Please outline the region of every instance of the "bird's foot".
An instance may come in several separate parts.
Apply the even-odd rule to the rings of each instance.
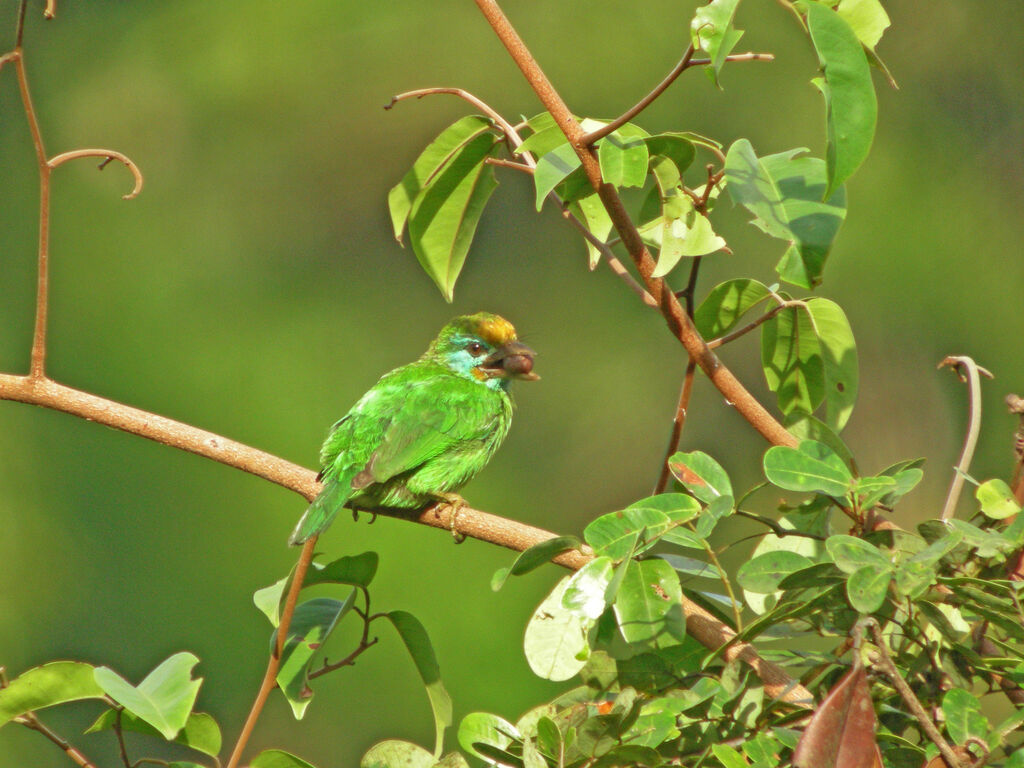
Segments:
[[[438,501],[447,504],[450,508],[449,528],[456,543],[462,543],[467,536],[457,531],[456,527],[459,514],[468,504],[462,496],[456,493],[438,493],[434,495]]]
[[[366,512],[372,516],[368,524],[373,524],[376,520],[378,516],[378,512],[371,510],[361,510],[353,508],[351,509],[354,523],[359,521],[359,515],[360,511]]]

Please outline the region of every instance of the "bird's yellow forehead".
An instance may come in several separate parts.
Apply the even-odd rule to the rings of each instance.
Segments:
[[[475,330],[478,336],[485,341],[495,347],[504,345],[517,339],[516,332],[512,324],[500,316],[494,315],[488,315],[477,319]]]

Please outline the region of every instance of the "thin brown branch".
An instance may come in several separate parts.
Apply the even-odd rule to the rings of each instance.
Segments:
[[[120,755],[123,765],[127,768],[132,768],[132,764],[127,751],[127,747],[122,726],[122,719],[123,707],[119,705],[115,709],[115,720],[114,729]]]
[[[583,144],[584,132],[561,97],[547,78],[495,0],[474,0],[546,109],[563,132],[581,160],[582,166],[591,184],[600,197],[623,244],[633,260],[647,290],[658,304],[670,330],[726,399],[760,434],[773,444],[795,447],[798,441],[771,415],[718,359],[698,333],[677,299],[662,279],[651,277],[657,263],[646,247],[615,188],[603,182],[597,158],[591,149]]]
[[[752,331],[785,309],[795,307],[807,307],[806,302],[799,300],[780,300],[776,306],[753,321],[739,329],[712,340],[708,342],[709,348],[714,349],[735,340]]]
[[[941,515],[941,520],[947,520],[953,517],[963,486],[965,477],[969,469],[980,431],[981,413],[981,401],[980,374],[992,379],[992,373],[978,366],[969,356],[948,356],[941,361],[937,368],[953,367],[960,379],[968,384],[969,400],[969,422],[960,456]],[[965,378],[964,369],[967,373]]]
[[[638,115],[652,103],[685,71],[690,68],[712,64],[711,59],[692,59],[695,51],[691,43],[678,63],[655,88],[632,107],[610,123],[585,135],[583,139],[584,145],[589,146],[604,137],[612,133]],[[749,52],[741,54],[733,54],[726,57],[725,61],[737,62],[742,61],[774,61],[774,55],[770,53],[761,53]]]
[[[886,646],[886,641],[876,620],[870,618],[864,621],[870,628],[878,651],[874,655],[873,665],[879,668],[889,679],[926,735],[936,746],[950,768],[961,768],[961,762],[936,727],[909,686],[899,673],[893,662]]]
[[[535,169],[527,164],[504,159],[503,158],[487,157],[484,162],[491,165],[508,168],[532,175]]]
[[[30,712],[15,718],[15,721],[41,734],[63,751],[72,761],[82,768],[96,768],[95,764],[88,759],[85,755],[59,735],[43,724],[34,713]]]
[[[687,415],[689,403],[691,397],[696,364],[693,358],[689,358],[687,364],[676,410],[673,420],[673,424],[658,480],[654,489],[654,495],[664,492],[668,485],[671,476],[668,464],[669,458],[677,451]]]
[[[121,197],[126,200],[134,198],[141,192],[143,185],[143,177],[139,168],[132,160],[122,153],[113,150],[88,148],[65,152],[50,159],[47,164],[51,170],[73,159],[92,157],[104,158],[104,162],[99,167],[101,171],[111,160],[116,160],[123,164],[132,173],[134,180],[134,188],[129,192]]]
[[[584,135],[580,142],[585,146],[590,146],[600,139],[610,134],[628,122],[645,109],[655,100],[690,66],[695,50],[691,42],[679,62],[657,86],[632,107],[617,118],[604,126]]]
[[[236,768],[241,760],[241,756],[270,694],[277,685],[276,679],[292,619],[308,568],[315,552],[315,548],[318,537],[314,536],[305,542],[300,553],[281,615],[277,630],[275,647],[268,660],[267,668],[258,692],[229,759],[226,768]]]

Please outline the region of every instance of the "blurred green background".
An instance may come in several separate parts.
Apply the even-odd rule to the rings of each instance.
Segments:
[[[517,387],[518,413],[507,445],[465,493],[474,506],[562,532],[578,533],[589,519],[650,493],[665,444],[685,358],[656,313],[643,307],[603,266],[588,274],[583,243],[550,209],[534,214],[528,180],[503,172],[450,307],[390,232],[384,198],[425,144],[467,107],[444,95],[381,110],[393,93],[426,86],[463,86],[511,117],[541,110],[472,2],[330,2],[215,4],[198,0],[60,3],[56,21],[43,23],[39,0],[31,4],[25,42],[31,83],[49,154],[92,145],[121,150],[141,166],[147,185],[138,200],[122,202],[131,182],[123,168],[78,161],[54,173],[49,373],[60,381],[203,427],[312,467],[325,430],[386,370],[415,358],[449,316],[484,309],[505,314],[539,353],[540,384]],[[1024,3],[888,0],[893,26],[878,48],[902,87],[894,92],[877,77],[881,117],[872,155],[848,185],[850,207],[819,292],[844,306],[859,341],[861,398],[846,436],[865,471],[905,458],[928,456],[926,480],[898,512],[903,525],[937,514],[965,428],[965,388],[934,367],[946,354],[970,354],[998,377],[985,390],[986,422],[974,472],[979,477],[1008,475],[1012,422],[1000,403],[1005,393],[1024,390],[1021,223],[1024,132]],[[199,708],[214,713],[232,743],[266,663],[268,629],[250,594],[285,574],[295,556],[283,543],[304,505],[300,497],[235,470],[62,414],[0,401],[0,663],[13,675],[49,659],[76,658],[109,665],[134,681],[173,652],[190,649],[202,658]],[[519,646],[528,614],[560,574],[548,568],[491,593],[489,576],[512,555],[475,541],[455,547],[446,533],[383,518],[371,526],[343,518],[320,543],[327,557],[375,549],[382,557],[373,608],[412,610],[430,630],[457,715],[486,709],[511,719],[563,688],[531,676]],[[740,7],[741,50],[772,50],[776,62],[730,65],[720,93],[698,72],[687,73],[639,121],[650,130],[695,130],[727,143],[746,135],[761,155],[801,145],[824,152],[824,122],[814,54],[793,20],[777,3],[751,1]],[[606,119],[621,112],[661,79],[682,53],[695,2],[508,3],[506,10],[574,111]],[[322,766],[350,766],[379,738],[433,739],[427,700],[396,636],[381,628],[382,642],[351,668],[317,681],[315,701],[301,724],[273,697],[251,747],[282,746]],[[0,371],[27,371],[34,297],[37,190],[34,160],[12,69],[0,71]],[[757,482],[762,443],[703,381],[696,392],[682,447],[715,454],[742,488]],[[772,282],[780,245],[763,237],[726,203],[715,220],[736,253],[707,260],[700,287],[740,274]],[[71,764],[39,735],[10,726],[0,731],[0,768]],[[754,339],[725,350],[723,359],[763,395]],[[43,720],[73,737],[99,713],[90,705],[48,711]],[[79,740],[86,753],[109,766],[115,756],[108,733]],[[12,48],[16,2],[0,0],[2,50]],[[749,541],[727,553],[737,561],[749,552]]]

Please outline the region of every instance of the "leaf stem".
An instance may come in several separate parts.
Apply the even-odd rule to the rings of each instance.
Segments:
[[[63,738],[43,724],[33,712],[29,712],[16,718],[15,721],[41,734],[57,746],[75,763],[82,768],[96,768],[95,764],[90,761],[87,757]]]

